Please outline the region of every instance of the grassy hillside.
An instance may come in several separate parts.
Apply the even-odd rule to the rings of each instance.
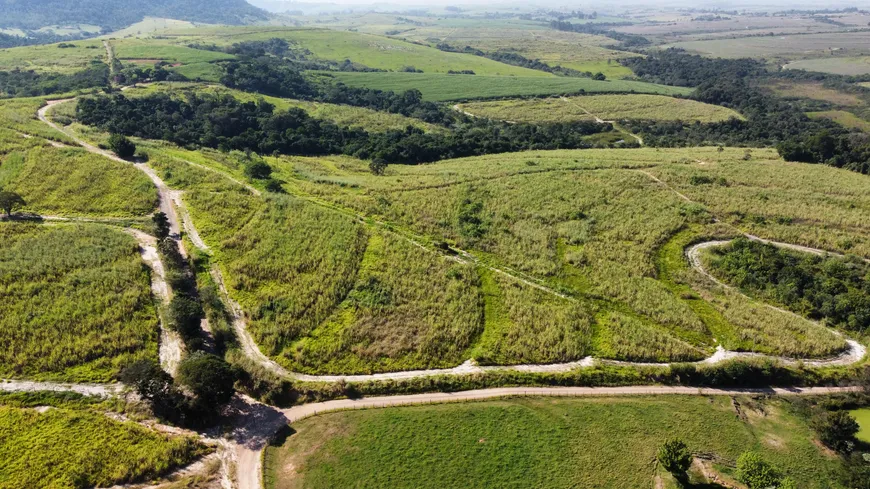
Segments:
[[[814,443],[814,436],[804,420],[795,415],[786,401],[758,401],[746,398],[660,397],[640,398],[564,399],[521,399],[446,405],[396,408],[326,414],[294,423],[289,435],[266,450],[265,477],[267,489],[354,487],[432,488],[572,488],[576,487],[629,488],[656,487],[655,453],[665,439],[676,436],[685,440],[692,451],[717,457],[710,470],[733,476],[734,464],[740,453],[753,449],[805,489],[832,488],[839,464]],[[697,474],[693,474],[700,487],[708,487]]]
[[[824,118],[832,120],[849,129],[858,129],[866,132],[870,132],[870,122],[860,118],[854,114],[850,112],[839,110],[811,112],[807,113],[807,115],[812,118]]]
[[[576,360],[587,356],[646,361],[693,360],[711,354],[716,340],[726,348],[805,357],[825,357],[845,344],[823,328],[764,307],[760,302],[718,289],[688,268],[681,252],[690,241],[707,237],[734,237],[740,230],[769,238],[870,256],[870,239],[864,213],[870,205],[863,190],[867,177],[826,167],[783,163],[772,150],[746,150],[717,148],[555,151],[495,155],[416,166],[391,165],[384,176],[373,176],[365,162],[346,157],[267,158],[288,196],[255,197],[219,173],[242,179],[243,154],[197,153],[166,147],[150,150],[151,162],[173,187],[182,189],[195,222],[224,270],[231,293],[249,314],[251,330],[264,352],[289,368],[315,373],[356,373],[454,365],[469,357],[486,364],[550,363]],[[462,264],[434,252],[446,243],[468,250],[477,262]],[[486,268],[492,265],[552,289],[544,291]],[[181,159],[212,167],[212,172],[188,166]]]
[[[649,120],[674,120],[706,122],[719,122],[733,117],[740,119],[740,115],[731,109],[690,100],[654,95],[598,95],[578,97],[496,101],[460,104],[458,109],[476,116],[502,120],[521,122],[560,122],[602,119],[607,120],[642,119]]]
[[[41,410],[0,405],[0,461],[0,488],[30,488],[75,489],[86,487],[106,487],[133,482],[146,482],[187,464],[205,451],[203,446],[191,438],[163,435],[135,423],[114,421],[102,412],[65,407],[49,408]]]
[[[149,275],[140,258],[136,240],[119,230],[97,225],[53,225],[2,223],[0,227],[0,236],[4,245],[0,251],[0,287],[4,292],[4,299],[0,304],[0,337],[7,346],[0,354],[0,375],[5,378],[34,378],[79,381],[110,381],[123,364],[142,358],[157,358],[157,317],[151,295]]]
[[[74,47],[59,48],[57,44],[29,46],[5,49],[0,49],[0,70],[9,71],[17,69],[24,70],[34,70],[38,72],[48,72],[71,73],[84,70],[93,60],[105,62],[107,54],[102,42],[95,40],[83,40],[70,43]]]
[[[403,73],[367,73],[337,72],[328,74],[346,85],[401,92],[410,89],[419,89],[426,100],[443,101],[545,95],[572,94],[583,92],[615,93],[624,92],[648,93],[668,95],[691,93],[691,89],[652,84],[641,82],[617,80],[597,81],[586,78],[560,77],[536,77],[516,76],[506,77],[486,76]]]
[[[450,70],[472,70],[481,75],[527,76],[553,77],[547,73],[504,64],[473,55],[444,52],[428,46],[415,44],[395,39],[351,32],[343,32],[324,29],[260,28],[204,28],[202,29],[176,31],[179,40],[185,38],[224,46],[247,40],[266,40],[274,38],[281,38],[310,51],[312,56],[316,58],[341,62],[348,59],[372,68],[395,71],[411,66],[428,73],[446,73]]]
[[[48,215],[130,217],[145,216],[151,214],[157,206],[157,192],[149,178],[130,164],[122,164],[77,148],[45,147],[24,152],[13,152],[4,159],[4,163],[0,168],[0,182],[5,182],[6,188],[22,195],[27,203],[22,210]]]

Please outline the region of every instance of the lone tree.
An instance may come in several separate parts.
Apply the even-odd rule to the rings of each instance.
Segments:
[[[270,178],[272,171],[272,169],[270,165],[264,161],[260,160],[254,160],[244,166],[244,172],[246,176],[252,179],[264,180]]]
[[[841,453],[850,453],[854,448],[857,441],[855,437],[860,428],[854,417],[849,413],[845,411],[836,411],[832,412],[825,412],[814,418],[812,425],[817,432],[821,441],[827,446]]]
[[[228,402],[232,397],[234,393],[235,372],[231,366],[221,358],[214,355],[199,351],[188,356],[180,365],[178,369],[177,381],[188,389],[195,396],[197,404],[205,409],[214,410]]]
[[[681,440],[677,439],[669,439],[660,447],[657,456],[659,463],[669,472],[679,479],[684,479],[687,471],[691,465],[692,461],[692,455],[685,443]]]
[[[10,216],[16,207],[20,207],[26,205],[25,200],[18,194],[14,192],[0,190],[0,208],[2,208],[7,216]]]
[[[161,212],[157,212],[152,216],[152,220],[154,224],[155,230],[155,234],[158,239],[164,239],[168,237],[170,233],[170,226],[169,221],[165,213]]]
[[[110,135],[108,142],[108,147],[121,158],[126,159],[130,159],[135,155],[136,145],[125,136],[116,133]]]
[[[371,172],[375,175],[383,175],[388,165],[386,161],[382,158],[376,157],[370,162],[369,167]]]

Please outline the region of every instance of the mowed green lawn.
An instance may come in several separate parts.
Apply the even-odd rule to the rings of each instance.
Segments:
[[[851,411],[851,413],[859,423],[860,430],[857,436],[858,439],[867,443],[870,443],[870,407],[865,409],[862,409]]]
[[[668,86],[634,81],[618,80],[597,81],[588,78],[556,77],[496,76],[401,73],[333,72],[329,74],[337,80],[354,87],[362,87],[400,92],[411,89],[419,89],[427,101],[445,101],[524,96],[534,96],[560,94],[574,94],[582,92],[607,93],[646,93],[667,95],[686,94],[692,92],[689,88]]]
[[[265,480],[267,489],[314,488],[411,488],[415,489],[526,488],[653,488],[655,452],[665,439],[675,436],[683,438],[695,453],[713,453],[732,464],[743,451],[756,450],[805,489],[832,487],[838,462],[824,455],[814,443],[812,434],[804,421],[791,413],[783,400],[764,401],[763,411],[750,399],[737,399],[746,418],[739,417],[729,397],[657,397],[629,398],[539,398],[342,412],[322,415],[292,424],[296,432],[267,450],[265,458]]]

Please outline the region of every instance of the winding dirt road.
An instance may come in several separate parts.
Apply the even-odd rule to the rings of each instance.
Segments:
[[[488,399],[512,396],[603,396],[626,395],[731,395],[752,394],[801,395],[831,394],[852,390],[852,388],[825,387],[819,388],[731,389],[709,389],[685,387],[644,386],[604,388],[499,388],[453,393],[435,393],[415,395],[365,398],[356,400],[346,399],[306,405],[280,410],[241,397],[236,404],[237,416],[228,451],[235,454],[233,458],[237,466],[236,481],[238,489],[261,489],[261,453],[270,438],[286,423],[328,411]],[[468,361],[454,368],[350,376],[340,375],[306,375],[289,372],[262,353],[248,332],[243,310],[229,295],[219,268],[215,265],[211,272],[233,316],[235,329],[246,355],[279,375],[302,381],[357,381],[417,378],[436,375],[460,375],[498,370],[513,370],[531,372],[563,372],[590,367],[601,361],[590,357],[574,362],[554,365],[478,366]],[[151,168],[143,164],[135,164],[137,168],[146,173],[157,187],[161,211],[168,216],[173,237],[180,242],[180,231],[185,228],[195,246],[207,252],[208,248],[199,236],[194,225],[184,210],[180,192],[171,191]],[[68,390],[99,395],[113,395],[119,391],[118,386],[94,386],[25,382],[0,382],[0,390]],[[122,163],[129,163],[68,133],[48,119],[46,115],[51,106],[73,99],[50,102],[37,113],[41,121],[72,138],[86,150]],[[849,339],[849,349],[840,358],[817,361],[816,366],[845,365],[859,361],[866,353],[866,348]],[[739,356],[756,356],[760,355],[726,351],[720,348],[710,357],[697,363],[715,363]],[[502,269],[488,267],[495,271],[561,296],[558,292]],[[461,252],[450,259],[473,260],[473,256]],[[689,250],[690,261],[698,269],[694,259],[700,248]],[[617,362],[623,365],[651,365],[640,363]],[[182,210],[177,213],[173,201]],[[183,222],[178,217],[179,212],[184,216]],[[152,252],[144,248],[143,255]],[[778,358],[787,362],[793,359]],[[660,183],[653,175],[646,174]],[[230,175],[224,175],[237,183]]]

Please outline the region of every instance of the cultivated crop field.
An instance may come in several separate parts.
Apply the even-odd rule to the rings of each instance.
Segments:
[[[713,122],[742,117],[736,112],[723,107],[706,104],[691,100],[655,95],[599,95],[576,97],[497,101],[459,104],[458,109],[479,117],[520,122],[563,122],[601,119],[610,120],[638,119]]]
[[[187,31],[179,31],[178,41],[194,34],[196,42],[226,45],[248,40],[264,40],[280,38],[310,51],[315,58],[341,62],[347,59],[374,68],[395,71],[411,66],[428,73],[446,73],[450,70],[473,70],[480,75],[527,76],[553,77],[548,73],[509,65],[468,54],[450,53],[400,40],[351,32],[334,31],[325,29],[225,28],[212,29],[205,28]]]
[[[867,209],[864,177],[826,167],[783,163],[770,150],[757,150],[744,162],[744,150],[598,150],[534,152],[463,159],[420,166],[391,166],[383,177],[371,175],[365,163],[348,157],[267,159],[289,196],[256,197],[215,172],[242,178],[240,156],[190,152],[153,145],[151,162],[174,188],[184,189],[186,202],[204,240],[214,248],[231,292],[250,316],[249,328],[263,351],[288,368],[309,373],[359,373],[454,365],[470,357],[484,364],[550,363],[577,360],[588,355],[638,361],[696,360],[710,354],[715,336],[725,348],[820,358],[841,350],[845,344],[818,325],[779,314],[744,296],[724,293],[694,275],[681,257],[683,245],[698,236],[733,236],[739,229],[766,237],[869,256],[870,250],[862,209]],[[469,251],[475,260],[451,260],[431,251],[441,241]],[[390,226],[360,223],[353,214],[377,218]],[[650,176],[655,175],[696,202],[688,202]],[[208,171],[187,165],[184,159],[215,169]],[[726,224],[710,225],[713,214]],[[544,290],[530,286],[528,280],[547,286]],[[508,277],[488,267],[512,271]]]
[[[192,438],[167,436],[132,422],[119,422],[112,419],[97,406],[89,407],[90,402],[54,402],[49,395],[42,399],[43,407],[30,406],[32,402],[22,404],[11,398],[0,400],[0,458],[4,461],[0,470],[0,488],[47,487],[62,489],[74,489],[82,487],[105,487],[134,482],[145,482],[165,474],[177,467],[185,465],[206,452],[206,448]]]
[[[787,82],[783,81],[765,86],[778,95],[783,97],[808,98],[841,106],[854,107],[866,105],[866,101],[859,95],[824,87],[821,83]]]
[[[801,60],[791,62],[784,66],[787,69],[803,70],[844,75],[861,75],[870,73],[870,57],[864,56],[862,57],[835,57]]]
[[[5,378],[23,377],[80,381],[108,381],[117,373],[119,366],[140,358],[157,358],[157,317],[151,294],[149,273],[142,263],[135,238],[108,226],[70,224],[54,225],[3,223],[0,228],[4,246],[0,252],[0,285],[4,291],[4,300],[0,306],[3,343],[9,346],[0,353],[0,370]]]
[[[861,53],[867,51],[867,46],[870,39],[870,32],[840,32],[799,35],[795,34],[786,34],[778,36],[749,37],[700,41],[677,42],[668,46],[695,52],[713,57],[735,58],[744,57],[810,57],[812,53],[825,54],[832,49],[842,49],[850,53]]]
[[[631,488],[652,487],[663,483],[653,464],[661,440],[677,435],[696,453],[713,454],[719,462],[707,465],[707,470],[733,477],[733,464],[744,451],[754,450],[803,488],[828,488],[838,469],[837,463],[812,442],[814,437],[805,421],[794,414],[787,401],[663,396],[659,397],[580,399],[523,399],[434,406],[396,408],[326,414],[294,423],[291,434],[266,450],[264,478],[268,489],[348,487],[352,486],[410,488],[569,487]],[[696,465],[692,475],[703,481]]]
[[[146,175],[129,165],[122,164],[77,148],[44,147],[27,151],[13,152],[1,159],[3,163],[0,167],[0,182],[5,182],[7,189],[19,193],[27,203],[21,210],[49,215],[81,216],[134,217],[148,216],[157,206],[157,191]]]
[[[59,48],[57,44],[29,46],[5,49],[0,49],[0,70],[8,71],[16,69],[27,70],[34,70],[40,72],[48,72],[71,73],[85,69],[93,60],[105,62],[107,54],[102,42],[95,40],[82,40],[71,43],[74,47]]]
[[[123,40],[110,41],[116,58],[126,61],[135,60],[141,60],[166,61],[172,63],[190,64],[207,63],[235,58],[234,56],[224,53],[191,48],[153,40],[123,39]]]
[[[870,132],[870,122],[863,119],[850,112],[838,110],[832,110],[830,111],[809,112],[807,115],[812,118],[824,118],[832,120],[845,127],[851,129],[858,129],[866,132]]]
[[[402,92],[411,89],[419,89],[426,100],[441,101],[567,94],[575,94],[581,92],[617,93],[622,92],[648,93],[665,95],[686,94],[690,93],[691,89],[624,80],[598,81],[586,78],[560,77],[531,77],[519,76],[503,77],[468,75],[457,75],[406,73],[369,73],[335,72],[327,75],[350,86]]]

